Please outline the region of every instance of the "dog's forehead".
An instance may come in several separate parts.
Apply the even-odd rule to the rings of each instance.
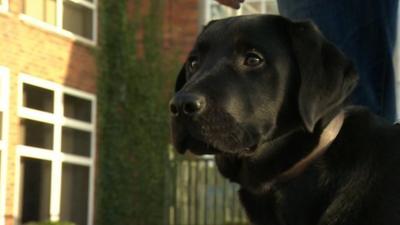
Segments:
[[[258,41],[263,42],[267,38],[271,40],[274,39],[279,39],[283,34],[285,26],[287,22],[286,20],[279,16],[267,15],[252,15],[250,16],[240,16],[217,20],[210,22],[204,29],[199,36],[196,42],[196,46],[209,45],[214,43],[218,45],[222,43],[226,45],[232,44],[243,41]]]

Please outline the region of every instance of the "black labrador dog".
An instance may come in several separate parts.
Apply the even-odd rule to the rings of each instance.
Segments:
[[[254,15],[229,18],[215,21],[207,25],[199,36],[193,49],[177,78],[175,94],[170,103],[172,136],[173,144],[179,153],[183,153],[188,150],[195,154],[214,154],[218,168],[222,175],[241,186],[239,195],[251,224],[263,225],[400,225],[400,127],[389,123],[374,115],[364,108],[349,105],[349,96],[357,82],[357,75],[350,61],[337,48],[324,38],[311,22],[294,22],[279,16],[263,15]]]

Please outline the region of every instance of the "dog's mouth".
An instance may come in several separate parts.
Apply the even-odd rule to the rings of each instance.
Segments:
[[[247,129],[246,130],[237,126],[229,125],[222,126],[222,125],[217,126],[208,124],[207,125],[191,124],[189,125],[185,123],[184,124],[174,121],[172,124],[172,141],[174,146],[178,153],[184,154],[185,152],[189,151],[194,154],[198,155],[223,153],[248,154],[255,152],[259,144],[259,139],[257,135]]]
[[[243,122],[239,123],[231,114],[220,108],[216,107],[210,107],[197,117],[171,117],[172,141],[174,146],[178,152],[184,154],[187,150],[197,155],[225,153],[244,154],[248,154],[253,152],[257,149],[260,138],[256,128],[249,124]]]
[[[183,154],[189,151],[194,154],[199,155],[212,154],[212,155],[224,152],[234,152],[240,154],[250,154],[254,152],[255,152],[258,147],[258,143],[254,144],[251,144],[245,147],[231,148],[227,149],[224,147],[215,146],[213,143],[209,143],[205,141],[197,139],[189,135],[188,136],[184,138],[178,143],[174,143],[174,145],[177,151],[181,154]]]
[[[251,153],[255,152],[258,147],[258,144],[253,144],[255,145],[252,145],[243,149],[242,152],[247,153]]]
[[[179,153],[183,154],[187,151],[189,151],[197,155],[212,154],[216,154],[222,151],[209,144],[203,141],[202,141],[189,136],[185,138],[179,143],[175,143],[175,147]]]
[[[216,146],[213,145],[213,143],[209,143],[192,137],[188,137],[184,139],[179,143],[174,144],[174,145],[176,149],[180,154],[184,154],[186,151],[190,151],[192,153],[196,155],[213,155],[224,152],[235,152],[239,154],[250,154],[256,151],[258,144],[253,144],[246,147],[240,147],[236,149],[227,149]]]

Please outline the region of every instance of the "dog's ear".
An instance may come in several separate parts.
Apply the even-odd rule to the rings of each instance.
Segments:
[[[346,58],[344,54],[331,43],[325,39],[316,26],[311,22],[291,22],[290,27],[290,32],[292,47],[300,75],[299,100],[299,112],[308,131],[312,132],[317,122],[324,116],[332,110],[342,105],[344,101],[348,98],[357,83],[358,77],[352,63]]]

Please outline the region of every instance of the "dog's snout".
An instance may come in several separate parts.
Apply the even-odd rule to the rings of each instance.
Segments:
[[[202,96],[197,95],[193,94],[181,93],[172,98],[169,105],[170,113],[174,116],[182,116],[184,115],[189,116],[193,116],[201,113],[205,106],[205,98]]]

